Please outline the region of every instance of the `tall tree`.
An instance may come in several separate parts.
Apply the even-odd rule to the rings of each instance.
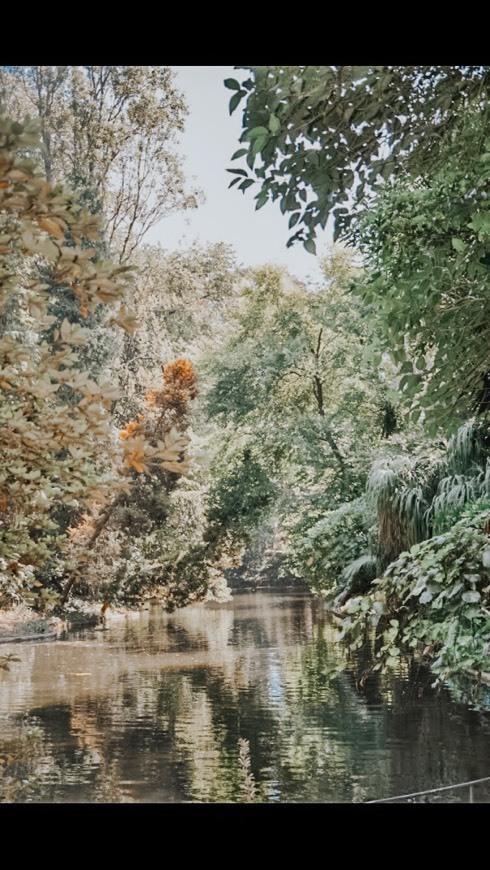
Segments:
[[[286,475],[289,485],[311,487],[329,486],[332,498],[351,498],[363,487],[363,470],[377,428],[385,389],[376,373],[362,372],[369,328],[363,316],[360,303],[352,302],[340,276],[355,273],[353,263],[346,268],[347,252],[337,251],[325,266],[328,278],[325,288],[308,289],[271,266],[257,270],[242,310],[237,317],[236,331],[210,362],[213,380],[207,399],[210,412],[226,423],[231,443],[251,446],[266,459],[272,474]]]
[[[399,389],[411,408],[413,419],[424,418],[431,435],[440,426],[451,433],[473,414],[487,415],[490,408],[489,374],[490,370],[488,277],[490,262],[490,127],[488,112],[474,114],[468,112],[454,123],[451,139],[439,146],[441,165],[416,183],[401,179],[380,189],[375,201],[356,224],[353,237],[363,255],[367,267],[364,278],[356,289],[366,304],[374,308],[382,336],[380,352],[388,350],[400,367]]]
[[[38,146],[37,126],[32,122],[18,123],[0,115],[0,298],[2,317],[0,337],[0,541],[1,601],[8,602],[42,585],[34,571],[42,571],[62,545],[55,511],[60,505],[78,508],[89,500],[100,497],[115,483],[99,463],[113,451],[109,408],[119,392],[108,382],[95,383],[86,371],[77,370],[77,349],[86,342],[88,331],[64,319],[48,343],[43,336],[53,325],[53,317],[48,315],[49,289],[43,276],[46,268],[82,310],[113,307],[105,321],[125,325],[124,298],[127,280],[127,270],[108,261],[93,262],[94,249],[81,243],[98,238],[98,221],[80,206],[73,194],[59,186],[52,187],[26,153]],[[11,320],[13,308],[18,322]],[[65,243],[69,233],[71,245]]]
[[[132,305],[138,313],[138,327],[130,334],[125,334],[112,358],[122,393],[113,410],[118,424],[124,424],[144,408],[144,396],[159,385],[163,366],[174,358],[185,354],[196,360],[209,340],[216,342],[226,323],[229,310],[236,302],[242,277],[231,248],[221,242],[204,246],[196,243],[186,250],[166,251],[160,247],[144,244],[132,257],[135,272],[132,290]]]
[[[425,416],[432,435],[441,424],[447,432],[454,432],[471,413],[488,411],[490,361],[486,349],[487,310],[486,293],[489,253],[488,197],[490,130],[489,100],[490,74],[488,67],[322,67],[252,68],[253,76],[241,86],[232,79],[226,84],[235,90],[230,109],[245,101],[243,141],[248,145],[234,156],[246,156],[250,172],[240,169],[235,180],[244,191],[256,179],[262,187],[257,197],[257,208],[271,198],[280,200],[282,212],[291,212],[290,227],[298,225],[292,240],[303,239],[308,250],[314,251],[315,228],[334,214],[336,230],[361,251],[368,270],[359,290],[368,306],[375,306],[382,336],[379,355],[388,350],[400,367],[400,389],[415,417]]]
[[[33,66],[3,68],[0,72],[0,99],[14,116],[28,114],[39,119],[42,143],[41,153],[47,181],[65,181],[82,195],[92,211],[103,211],[106,242],[122,263],[127,262],[150,228],[173,211],[196,207],[199,193],[195,190],[186,191],[181,158],[175,151],[177,135],[182,131],[187,110],[182,96],[174,86],[174,75],[169,68],[158,66]]]

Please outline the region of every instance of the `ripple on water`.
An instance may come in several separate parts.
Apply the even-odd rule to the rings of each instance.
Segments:
[[[484,776],[489,772],[487,766],[490,713],[472,710],[444,690],[438,693],[407,674],[371,678],[361,691],[354,664],[331,680],[333,668],[342,662],[343,649],[334,643],[335,631],[308,595],[240,595],[221,609],[200,605],[169,615],[157,609],[128,620],[109,621],[105,630],[85,629],[75,638],[14,648],[21,661],[0,674],[0,800],[23,802],[215,802],[360,802]],[[469,800],[466,793],[447,795],[448,802]],[[489,789],[482,789],[476,799],[490,799]]]

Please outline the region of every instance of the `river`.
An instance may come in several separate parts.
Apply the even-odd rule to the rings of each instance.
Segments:
[[[354,803],[390,797],[490,776],[490,712],[473,707],[448,689],[434,690],[430,676],[406,665],[397,675],[369,678],[361,689],[357,683],[360,661],[348,662],[344,648],[336,642],[336,630],[315,598],[304,594],[260,593],[236,595],[227,605],[199,604],[168,615],[157,607],[126,617],[109,617],[107,626],[72,632],[60,640],[2,646],[2,655],[13,653],[21,659],[0,674],[0,801],[22,803],[116,803],[209,802]],[[430,801],[469,802],[468,788],[432,795]],[[490,802],[489,783],[474,788],[475,802]],[[332,677],[339,664],[346,668]]]

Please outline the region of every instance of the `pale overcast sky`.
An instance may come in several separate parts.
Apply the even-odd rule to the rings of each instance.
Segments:
[[[184,166],[187,177],[194,176],[196,184],[206,194],[206,203],[193,211],[167,218],[149,233],[148,241],[160,241],[164,248],[171,249],[188,245],[197,238],[202,242],[227,242],[235,248],[239,262],[246,266],[254,266],[268,262],[286,264],[292,273],[303,279],[309,276],[315,280],[319,278],[317,258],[306,252],[301,244],[287,250],[286,245],[289,234],[286,217],[281,214],[278,203],[268,204],[256,212],[253,187],[244,193],[228,186],[233,176],[225,170],[231,166],[231,155],[238,149],[241,132],[241,112],[239,108],[230,118],[228,104],[232,93],[222,85],[225,78],[241,77],[242,71],[223,66],[175,66],[176,83],[185,96],[190,112],[186,124],[186,130],[181,139],[180,151],[187,156]],[[317,251],[322,254],[329,236],[318,233]]]

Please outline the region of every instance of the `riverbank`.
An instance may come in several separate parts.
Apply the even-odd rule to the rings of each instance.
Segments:
[[[81,601],[77,601],[58,615],[41,615],[26,605],[22,604],[8,610],[0,610],[0,644],[51,639],[58,637],[65,631],[71,628],[98,624],[101,620],[100,604],[91,604]]]

